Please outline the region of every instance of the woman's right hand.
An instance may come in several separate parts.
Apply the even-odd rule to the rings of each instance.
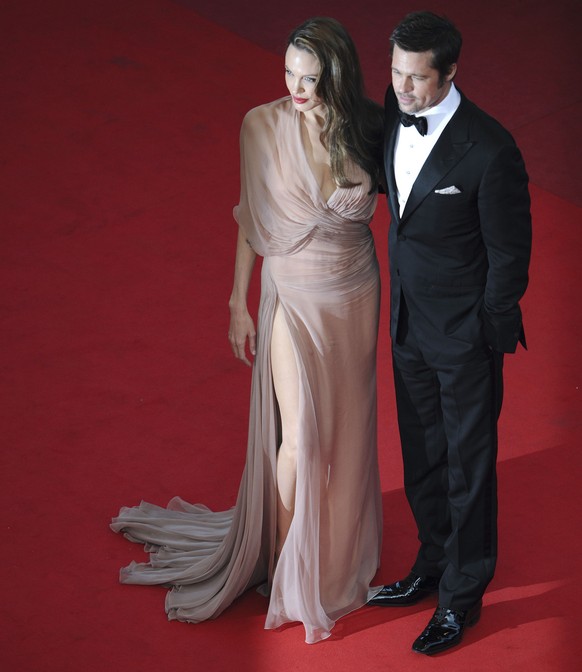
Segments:
[[[246,351],[247,338],[251,355],[256,356],[256,335],[255,326],[247,308],[247,295],[251,276],[256,256],[242,229],[239,227],[237,243],[233,289],[229,300],[230,322],[228,336],[234,356],[250,367],[252,362],[247,358]]]
[[[251,361],[247,358],[246,349],[247,338],[250,352],[253,357],[256,355],[256,332],[254,323],[246,307],[244,309],[231,307],[231,315],[228,336],[231,347],[235,357],[243,362],[248,366],[251,366]]]

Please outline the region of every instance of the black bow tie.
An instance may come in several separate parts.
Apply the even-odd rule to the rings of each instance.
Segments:
[[[404,127],[409,127],[414,125],[419,133],[423,136],[427,135],[428,125],[426,117],[421,116],[417,116],[411,115],[399,110],[400,121]]]

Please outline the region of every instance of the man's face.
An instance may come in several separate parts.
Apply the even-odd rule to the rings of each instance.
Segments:
[[[438,71],[431,66],[432,58],[432,52],[413,52],[405,51],[394,45],[392,60],[392,82],[398,101],[401,110],[410,114],[423,111],[440,103],[446,96],[450,89],[452,79],[456,71],[456,65],[452,66],[450,73],[442,81]]]

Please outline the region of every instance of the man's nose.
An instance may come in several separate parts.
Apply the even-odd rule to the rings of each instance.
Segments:
[[[400,79],[399,86],[399,92],[409,92],[414,88],[413,86],[413,82],[411,77],[403,77]]]

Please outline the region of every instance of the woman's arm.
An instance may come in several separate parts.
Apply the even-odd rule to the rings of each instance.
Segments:
[[[237,244],[233,288],[229,302],[230,314],[230,324],[228,336],[235,357],[243,361],[248,366],[252,365],[246,354],[246,342],[248,337],[250,353],[254,356],[256,352],[256,333],[254,323],[247,309],[247,294],[256,258],[256,254],[248,242],[243,231],[239,228]]]

